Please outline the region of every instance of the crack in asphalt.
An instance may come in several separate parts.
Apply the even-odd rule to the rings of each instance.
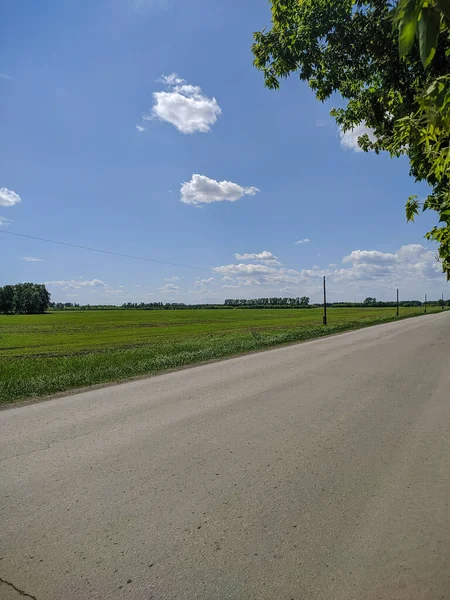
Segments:
[[[34,595],[29,594],[18,588],[12,583],[0,577],[0,583],[2,583],[12,588],[13,589],[20,595],[27,598],[31,598],[33,600],[37,600],[37,599]]]
[[[44,451],[50,449],[53,444],[58,444],[73,440],[96,432],[95,430],[91,431],[75,435],[75,436],[63,438],[58,440],[59,439],[54,439],[48,442],[46,446],[38,448],[25,452],[5,457],[0,459],[0,463],[8,460],[28,455],[38,452]]]

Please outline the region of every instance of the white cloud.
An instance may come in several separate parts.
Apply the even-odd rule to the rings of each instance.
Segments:
[[[312,241],[308,238],[303,238],[293,243],[296,245],[309,243]]]
[[[181,291],[181,287],[178,286],[173,284],[168,283],[166,284],[160,288],[159,288],[161,292],[169,294],[179,294]]]
[[[100,287],[107,288],[107,284],[102,281],[98,279],[86,280],[81,279],[77,280],[64,280],[48,281],[44,284],[50,287],[60,287],[64,290],[74,290],[87,287],[94,288]]]
[[[12,79],[12,77],[4,73],[0,73],[0,78],[5,79]]]
[[[362,148],[358,144],[358,138],[367,133],[371,141],[377,141],[371,128],[367,127],[364,122],[345,132],[341,129],[339,130],[341,147],[347,150],[352,150],[356,152],[363,152]]]
[[[210,284],[215,281],[215,278],[214,277],[203,279],[194,281],[194,285],[199,287],[203,287]]]
[[[26,262],[43,262],[43,259],[42,259],[35,257],[23,257],[20,259]]]
[[[138,132],[142,132],[145,131],[145,127],[142,126],[138,124],[136,125],[136,129]]]
[[[342,258],[342,263],[352,263],[356,264],[363,263],[374,264],[383,263],[383,264],[396,262],[397,258],[396,254],[389,253],[385,253],[373,250],[369,251],[355,250],[349,255]]]
[[[165,278],[164,277],[164,281],[167,282],[172,283],[180,280],[181,278],[177,276],[173,276]]]
[[[6,207],[13,206],[21,202],[20,196],[15,192],[4,187],[0,188],[0,206]]]
[[[266,264],[278,265],[282,264],[278,260],[276,256],[272,253],[268,251],[263,251],[259,253],[245,253],[243,254],[235,253],[234,256],[237,260],[248,260],[252,261],[254,260],[258,260]]]
[[[263,286],[265,295],[276,296],[282,292],[294,295],[307,295],[319,302],[322,276],[327,276],[330,297],[336,300],[362,300],[368,296],[376,296],[382,299],[392,299],[397,287],[401,288],[401,294],[404,299],[421,299],[426,291],[431,298],[433,293],[438,297],[445,280],[442,269],[433,252],[420,244],[411,244],[402,247],[395,252],[384,252],[373,250],[355,250],[341,260],[345,267],[339,267],[333,262],[325,269],[316,265],[308,269],[297,270],[270,266],[263,264],[232,264],[215,267],[214,271],[223,275],[222,284],[223,289],[241,291],[248,297],[259,296]]]
[[[197,132],[208,132],[222,111],[215,98],[211,98],[204,95],[200,87],[189,85],[175,73],[161,77],[163,81],[171,90],[153,93],[154,104],[150,115],[144,116],[144,120],[158,119],[173,124],[181,133],[190,134]]]
[[[246,264],[242,263],[240,264],[232,264],[215,267],[212,269],[216,272],[223,275],[252,275],[258,273],[263,273],[267,274],[272,273],[276,273],[277,269],[270,267],[266,265],[258,264]]]
[[[168,75],[162,75],[158,82],[163,83],[169,86],[174,86],[181,85],[186,83],[186,80],[182,79],[183,78],[178,77],[177,73],[174,72]]]
[[[424,285],[424,280],[435,281],[443,278],[441,266],[434,253],[420,244],[411,244],[403,246],[394,253],[385,253],[377,251],[365,251],[357,250],[342,259],[342,263],[350,263],[352,267],[345,269],[336,269],[333,273],[337,280],[356,281],[374,280],[387,286],[397,286],[408,285],[412,288]]]
[[[5,217],[1,216],[0,217],[0,226],[9,226],[12,222],[11,220]]]
[[[197,174],[193,174],[191,180],[182,184],[181,189],[181,201],[187,204],[196,205],[204,203],[208,203],[224,201],[234,202],[246,195],[254,195],[260,190],[255,187],[244,187],[236,183],[225,181],[220,182],[202,175]]]

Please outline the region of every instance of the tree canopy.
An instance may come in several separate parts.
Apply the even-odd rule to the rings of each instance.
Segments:
[[[330,112],[343,132],[362,124],[373,130],[373,139],[366,134],[358,138],[362,150],[387,151],[393,156],[407,155],[410,162],[410,174],[418,181],[426,181],[430,187],[430,193],[422,204],[413,196],[407,201],[407,218],[412,221],[420,208],[438,211],[440,224],[427,234],[428,239],[437,241],[443,269],[450,280],[450,181],[449,177],[450,155],[450,17],[449,0],[297,0],[272,0],[272,30],[254,33],[254,65],[263,72],[266,86],[272,89],[278,88],[281,80],[296,72],[311,87],[319,100],[325,101],[338,92],[346,102],[345,108],[335,108]]]
[[[44,284],[22,283],[23,284],[9,285],[0,288],[0,312],[8,314],[38,314],[43,313],[48,309],[50,302],[50,294],[47,290]]]

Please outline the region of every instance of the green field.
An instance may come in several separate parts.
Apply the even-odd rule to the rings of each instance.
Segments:
[[[329,327],[322,327],[322,309],[210,309],[161,311],[129,310],[55,312],[43,315],[0,316],[0,402],[6,403],[32,397],[39,397],[94,384],[117,381],[132,377],[160,372],[199,362],[299,341],[395,319],[395,308],[332,308],[328,311]],[[401,317],[423,314],[423,308],[401,308]]]

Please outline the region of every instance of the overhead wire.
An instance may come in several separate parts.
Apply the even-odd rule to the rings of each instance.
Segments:
[[[110,255],[153,263],[171,266],[175,267],[192,269],[196,270],[212,272],[211,268],[188,265],[159,260],[150,258],[132,255],[85,246],[36,236],[0,229],[0,233],[50,243],[68,247]]]

